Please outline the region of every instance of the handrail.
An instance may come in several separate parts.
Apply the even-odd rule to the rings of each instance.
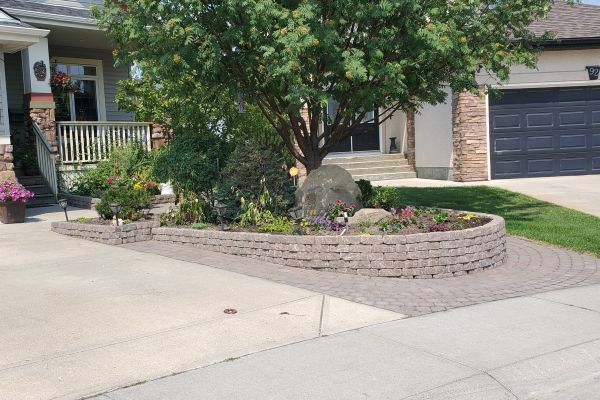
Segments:
[[[114,148],[123,146],[128,143],[135,142],[142,144],[146,150],[151,151],[151,131],[152,123],[148,122],[80,121],[68,121],[57,123],[58,148],[61,162],[67,164],[96,163],[107,159]]]
[[[50,144],[44,134],[39,127],[36,122],[32,122],[34,132],[35,132],[37,138],[42,141],[42,142],[48,151],[48,152],[52,153],[52,149]]]
[[[32,121],[33,132],[35,133],[38,164],[41,174],[48,184],[55,198],[58,194],[58,185],[55,156],[51,146],[44,134],[36,123]]]

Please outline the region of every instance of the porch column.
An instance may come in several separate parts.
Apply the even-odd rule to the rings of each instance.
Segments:
[[[50,65],[48,47],[48,42],[46,38],[41,38],[38,43],[32,45],[22,51],[22,61],[24,85],[25,126],[33,136],[32,123],[35,122],[44,134],[52,147],[54,153],[57,154],[57,144],[54,109],[55,105],[50,84]]]
[[[13,147],[11,143],[9,121],[6,82],[6,77],[4,65],[4,53],[0,53],[2,57],[0,60],[0,137],[0,181],[14,180],[15,176],[13,168]]]

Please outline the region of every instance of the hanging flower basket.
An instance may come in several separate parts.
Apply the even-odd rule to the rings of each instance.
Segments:
[[[29,199],[34,197],[34,193],[26,189],[20,184],[16,182],[9,181],[0,183],[0,222],[6,224],[19,223],[23,223],[25,219],[26,204]]]
[[[54,69],[51,74],[50,83],[53,93],[64,93],[77,92],[80,90],[79,86],[75,83],[67,73],[61,72],[56,72]]]

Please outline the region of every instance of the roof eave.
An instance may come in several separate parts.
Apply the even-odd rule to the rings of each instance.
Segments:
[[[581,38],[561,38],[555,39],[548,41],[539,43],[540,47],[545,50],[575,49],[598,48],[600,47],[600,37],[583,37]]]

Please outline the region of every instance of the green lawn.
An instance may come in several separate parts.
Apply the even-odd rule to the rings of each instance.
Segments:
[[[390,206],[407,205],[427,206],[470,211],[477,211],[499,215],[505,218],[507,230],[509,234],[547,243],[581,252],[590,253],[600,257],[600,218],[584,213],[542,201],[520,194],[501,189],[481,186],[471,187],[427,188],[376,188],[375,198]]]

